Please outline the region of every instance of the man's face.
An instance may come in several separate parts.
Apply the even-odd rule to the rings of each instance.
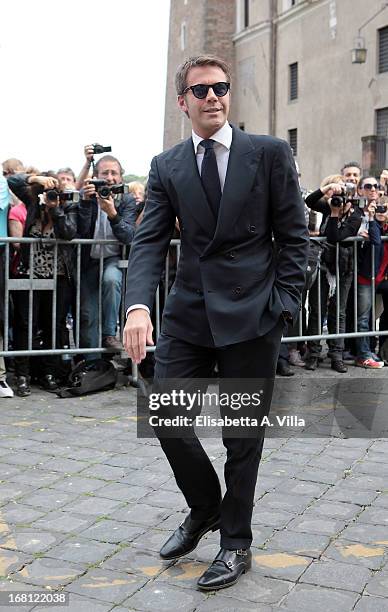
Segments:
[[[359,168],[354,166],[348,166],[350,167],[345,167],[343,170],[343,175],[345,182],[350,182],[357,185],[360,179],[361,173]]]
[[[367,199],[367,206],[372,202],[376,203],[380,196],[378,189],[379,185],[375,177],[366,177],[360,186],[360,190],[361,196]]]
[[[101,161],[98,165],[98,174],[97,178],[102,179],[106,181],[108,185],[120,184],[122,182],[122,178],[119,166],[117,162],[113,161]]]
[[[69,173],[59,173],[57,176],[59,184],[59,188],[61,191],[68,190],[74,190],[77,188],[76,187],[73,175]]]
[[[196,98],[190,89],[186,94],[178,96],[178,104],[181,109],[188,114],[191,121],[194,132],[204,139],[210,137],[224,125],[228,117],[230,104],[230,95],[229,90],[225,96],[217,97],[214,93],[212,88],[209,88],[207,96],[203,99]],[[226,82],[228,80],[223,70],[216,66],[205,66],[201,67],[193,67],[188,72],[186,85],[187,87],[199,84],[210,85],[220,82]]]

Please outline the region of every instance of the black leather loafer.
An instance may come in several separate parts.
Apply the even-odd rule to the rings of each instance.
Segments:
[[[188,554],[196,548],[200,540],[207,532],[219,530],[220,524],[220,516],[218,514],[206,520],[199,520],[191,519],[189,514],[184,521],[175,531],[165,543],[160,550],[160,556],[166,560],[178,558]]]
[[[199,579],[197,583],[198,587],[203,590],[217,590],[231,586],[237,582],[241,575],[251,568],[252,560],[252,554],[250,549],[244,550],[229,550],[221,549],[210,566]]]
[[[294,376],[294,372],[289,366],[287,363],[280,361],[277,365],[276,372],[278,375],[287,377]]]
[[[331,369],[332,369],[339,373],[346,373],[348,370],[347,366],[346,366],[342,360],[332,360],[331,365]]]
[[[18,376],[16,382],[16,395],[20,397],[25,397],[30,395],[31,391],[29,384],[29,377],[23,376]]]
[[[53,375],[49,374],[48,374],[44,376],[43,377],[40,381],[41,388],[45,390],[50,392],[54,392],[58,390],[58,386],[56,381]]]
[[[317,357],[307,357],[305,360],[305,369],[314,371],[319,365],[319,361]]]

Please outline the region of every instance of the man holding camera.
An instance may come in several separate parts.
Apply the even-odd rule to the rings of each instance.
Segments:
[[[59,243],[56,257],[54,244],[42,242],[42,239],[58,239],[70,241],[77,235],[78,192],[61,192],[57,177],[45,175],[28,175],[19,173],[7,177],[9,187],[28,209],[22,236],[38,239],[32,246],[23,242],[14,256],[11,275],[17,279],[28,278],[30,274],[30,249],[32,249],[32,279],[56,279],[56,348],[62,348],[69,343],[68,332],[66,328],[66,317],[71,306],[73,294],[73,246]],[[51,291],[35,289],[32,310],[26,290],[12,290],[12,297],[14,313],[13,324],[13,345],[15,350],[26,350],[28,345],[29,329],[29,321],[32,317],[32,330],[33,342],[39,330],[41,334],[41,347],[52,348],[52,317],[53,300]],[[39,382],[45,390],[54,392],[58,389],[57,381],[67,374],[60,357],[51,355],[41,356],[39,363]],[[28,357],[15,357],[16,391],[18,396],[22,397],[30,395],[30,361]]]
[[[321,274],[316,280],[310,290],[309,299],[310,310],[308,328],[308,335],[315,335],[319,333],[327,311],[329,333],[345,333],[346,321],[346,306],[352,279],[353,268],[352,243],[345,243],[339,246],[338,273],[337,278],[336,259],[336,244],[352,236],[356,236],[361,224],[361,216],[358,208],[354,203],[358,200],[355,182],[344,183],[341,175],[326,177],[322,183],[320,188],[306,197],[306,205],[313,210],[322,213],[323,217],[320,229],[320,236],[325,236],[329,242],[324,244],[324,248],[321,259]],[[347,368],[343,361],[344,342],[343,337],[328,341],[332,369],[339,373],[347,373]],[[307,342],[308,352],[305,361],[305,369],[314,370],[319,366],[319,358],[322,348],[319,340],[311,340]],[[337,306],[339,310],[339,325],[337,329]],[[322,315],[319,323],[319,310]]]
[[[103,258],[102,293],[102,347],[118,352],[122,350],[121,342],[116,338],[117,324],[121,299],[122,272],[119,266],[122,245],[130,245],[134,235],[137,212],[135,199],[126,192],[123,183],[123,169],[119,161],[111,155],[106,155],[99,159],[94,168],[94,178],[85,181],[80,204],[78,231],[79,237],[114,241],[114,244],[105,245],[97,244],[83,247],[82,252],[81,314],[80,337],[81,347],[95,348],[99,346],[99,261]],[[92,361],[96,359],[96,355],[91,355],[86,358]]]

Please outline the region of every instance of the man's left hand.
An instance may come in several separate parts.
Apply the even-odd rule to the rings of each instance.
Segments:
[[[98,203],[101,209],[102,210],[108,215],[109,219],[113,219],[117,214],[116,207],[115,209],[114,201],[112,195],[107,198],[102,198],[98,196]]]

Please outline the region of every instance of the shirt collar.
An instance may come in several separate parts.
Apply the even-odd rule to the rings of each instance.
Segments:
[[[211,140],[213,140],[218,143],[222,145],[229,150],[231,146],[232,140],[232,128],[228,122],[226,121],[224,125],[216,132],[211,136]],[[198,146],[203,139],[199,136],[192,130],[192,138],[194,146],[195,152],[198,153]]]

